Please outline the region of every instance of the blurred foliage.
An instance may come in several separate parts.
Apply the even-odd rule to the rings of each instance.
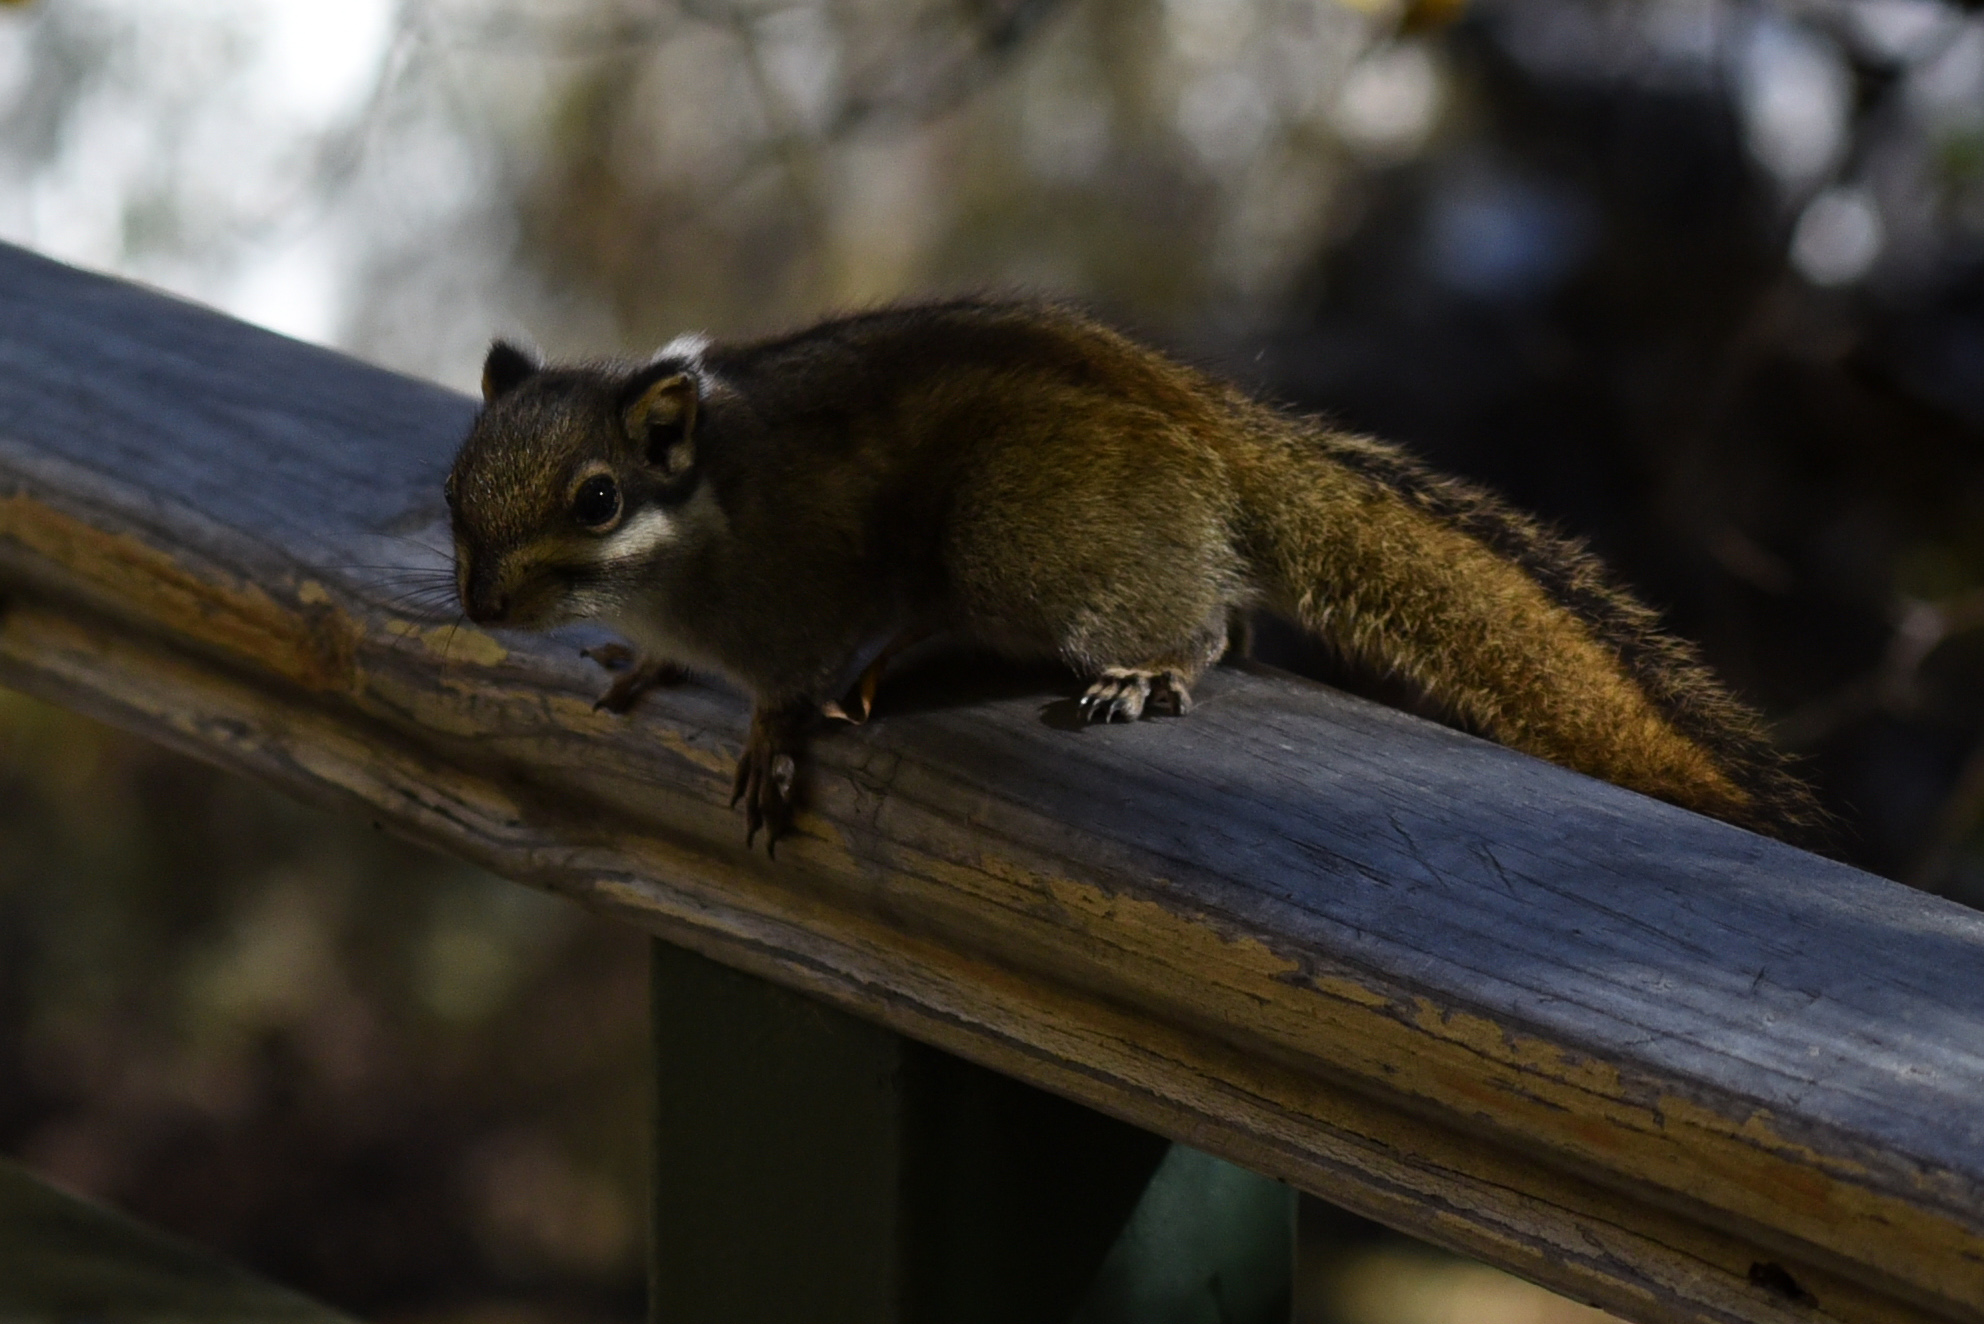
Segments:
[[[1075,298],[1275,396],[1399,440],[1585,536],[1807,754],[1852,860],[1974,904],[1984,903],[1984,27],[1978,7],[1927,0],[898,0],[351,0],[333,7],[211,0],[52,0],[0,16],[0,236],[151,281],[405,370],[472,387],[489,336],[524,331],[557,354],[639,351],[689,328],[751,333],[898,296],[1013,288]],[[636,1312],[642,999],[640,942],[544,900],[20,700],[0,711],[0,1148],[340,1303],[386,1317],[626,1318]],[[1306,1309],[1313,1324],[1586,1320],[1590,1313],[1310,1205]]]
[[[1852,285],[1823,283],[1800,269],[1795,238],[1811,209],[1860,170],[1876,174],[1924,146],[1886,118],[1907,83],[1890,75],[1841,126],[1834,173],[1790,188],[1758,163],[1739,99],[1661,54],[1637,19],[1604,29],[1606,61],[1566,65],[1534,30],[1543,6],[1509,7],[1453,33],[1446,52],[1472,111],[1468,132],[1363,185],[1364,224],[1320,256],[1291,313],[1267,336],[1254,375],[1288,398],[1409,443],[1440,466],[1477,477],[1588,539],[1743,691],[1779,719],[1780,738],[1802,754],[1841,821],[1841,852],[1870,869],[1983,903],[1984,705],[1979,703],[1984,564],[1984,216],[1968,176],[1914,179],[1931,196],[1894,203],[1942,218],[1908,249],[1896,237]],[[1984,97],[1984,24],[1961,28],[1980,35],[1976,86]]]
[[[852,110],[874,104],[857,69],[839,73],[837,52],[893,43],[876,25],[917,20],[916,6],[784,8],[755,23],[747,10],[575,75],[554,100],[557,149],[519,180],[520,256],[568,299],[578,292],[612,315],[612,333],[625,344],[659,341],[686,324],[748,330],[918,290],[1003,288],[1069,291],[1175,330],[1198,326],[1220,304],[1256,298],[1317,246],[1343,149],[1329,126],[1335,87],[1379,25],[1332,0],[1153,5],[1144,0],[1090,0],[1053,14],[1021,61],[994,47],[1007,75],[939,117],[922,100],[899,106],[881,124]],[[956,70],[952,79],[975,86],[987,76]]]
[[[645,939],[558,902],[90,723],[0,690],[0,1146],[61,1183],[100,1197],[370,1318],[426,1318],[551,1302],[532,1318],[630,1318],[639,1312],[645,1168]]]

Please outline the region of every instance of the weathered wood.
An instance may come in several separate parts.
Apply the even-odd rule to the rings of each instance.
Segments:
[[[438,540],[439,482],[471,402],[129,287],[0,252],[0,581],[13,606],[0,625],[0,680],[380,821],[919,1038],[1642,1321],[1984,1320],[1984,916],[1334,692],[1281,678],[1222,670],[1191,718],[1077,732],[1060,728],[1039,678],[949,701],[894,686],[882,720],[820,740],[800,830],[772,863],[746,852],[727,794],[745,711],[738,697],[701,685],[657,696],[628,721],[591,710],[601,680],[570,641],[489,635],[418,620],[395,606],[391,566],[443,563],[405,539]]]
[[[351,1324],[347,1317],[121,1215],[51,1188],[11,1163],[0,1161],[0,1320],[10,1324],[71,1324],[75,1321],[100,1320],[126,1324]]]

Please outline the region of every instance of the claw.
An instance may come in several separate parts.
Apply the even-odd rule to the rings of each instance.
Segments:
[[[826,717],[856,725],[864,724],[872,712],[881,674],[891,654],[886,651],[866,668],[856,684],[843,701],[830,701],[822,705],[821,712]]]
[[[1135,721],[1142,714],[1147,696],[1151,690],[1151,673],[1115,668],[1109,668],[1088,688],[1081,701],[1081,711],[1085,721],[1106,723],[1118,720]]]
[[[1180,715],[1190,710],[1191,699],[1184,677],[1175,670],[1107,668],[1078,700],[1078,713],[1085,722],[1105,724],[1116,721],[1134,722],[1146,713]]]
[[[1158,712],[1173,716],[1183,716],[1192,709],[1192,700],[1188,689],[1174,673],[1164,672],[1153,680],[1151,692],[1146,704],[1147,711]]]
[[[822,715],[859,726],[872,715],[881,677],[891,659],[928,637],[928,632],[917,627],[904,630],[883,647],[862,672],[855,685],[843,699],[829,701],[821,706]]]

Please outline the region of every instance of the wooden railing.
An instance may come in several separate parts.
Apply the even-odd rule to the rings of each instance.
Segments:
[[[798,832],[771,862],[746,850],[728,788],[746,711],[737,695],[702,684],[654,695],[628,720],[592,710],[601,679],[570,640],[486,634],[399,606],[407,568],[445,566],[440,481],[473,402],[150,293],[8,249],[0,260],[0,679],[551,889],[751,975],[1640,1321],[1984,1321],[1984,915],[1326,689],[1249,669],[1221,669],[1189,719],[1066,730],[1053,679],[942,673],[892,684],[882,719],[819,739]]]

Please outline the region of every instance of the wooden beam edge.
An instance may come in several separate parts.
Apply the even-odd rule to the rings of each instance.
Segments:
[[[1255,1048],[1286,1055],[1289,1045],[1328,1038],[1328,1069],[1414,1106],[1472,1106],[1482,1134],[1527,1148],[1537,1160],[1686,1207],[1686,1216],[1745,1230],[1789,1255],[1932,1302],[1984,1310],[1984,1265],[1971,1219],[1937,1214],[1935,1192],[1892,1177],[1877,1191],[1849,1145],[1817,1148],[1782,1134],[1754,1107],[1721,1114],[1592,1055],[1421,999],[1398,1015],[1399,990],[1303,977],[1326,998],[1288,1005],[1285,960],[1230,961],[1230,943],[1204,916],[1178,915],[1145,901],[1145,917],[1165,930],[1143,934],[1139,958],[1172,951],[1179,980],[1210,988],[1186,957],[1236,973],[1224,1019],[1189,1006],[1170,1010],[1217,1036],[1258,1021]],[[199,573],[144,537],[95,529],[86,517],[44,505],[22,490],[10,499],[6,531],[23,551],[9,576],[43,596],[57,614],[107,614],[115,633],[139,633],[211,666],[296,692],[289,700],[339,707],[319,738],[347,742],[356,722],[376,741],[420,745],[436,786],[466,757],[539,764],[569,781],[611,746],[594,744],[585,727],[613,728],[580,694],[551,691],[486,635],[387,621],[407,633],[384,642],[368,637],[370,608],[311,578],[267,584]],[[1058,928],[1073,914],[1094,934],[1120,925],[1133,904],[1083,888],[1027,861],[1019,842],[998,843],[1007,857],[964,869],[896,839],[884,859],[860,854],[880,834],[844,817],[824,824],[825,852],[810,862],[827,875],[917,877],[919,920],[948,922],[968,948],[986,937],[987,907],[1004,908],[1006,957],[1015,968],[1069,936]],[[736,830],[723,805],[732,737],[697,742],[657,722],[640,734],[661,736],[697,775],[679,843],[681,859],[699,860]],[[513,830],[548,811],[564,819],[560,868],[576,870],[627,783],[608,774],[586,788],[604,798],[558,811],[572,791],[505,784]],[[507,749],[474,725],[500,699],[561,740],[554,769],[544,747]],[[731,879],[774,910],[797,878],[747,870]],[[1161,989],[1091,987],[1161,1018]],[[459,647],[468,665],[438,688],[422,648],[449,655]],[[1077,953],[1057,971],[1031,966],[1030,975],[1081,984],[1096,963]],[[410,786],[390,812],[450,818]],[[1014,887],[1047,893],[1048,918],[1023,912],[1039,898],[1010,896]],[[882,809],[899,818],[916,807],[891,786]],[[153,512],[168,537],[181,536],[168,510]],[[228,737],[210,724],[188,747]],[[793,843],[786,857],[806,864],[810,843]],[[383,722],[377,709],[390,690],[399,704]],[[462,850],[446,826],[432,840]],[[713,721],[735,720],[719,702]],[[1333,1003],[1342,1016],[1318,1023]],[[117,501],[97,493],[89,507]],[[436,752],[451,734],[458,748]]]
[[[1975,1311],[1883,1277],[1878,1266],[1793,1254],[1539,1163],[1535,1157],[1239,1050],[1200,1027],[1163,1025],[1079,989],[1059,988],[877,925],[872,915],[817,908],[795,919],[737,906],[732,898],[761,892],[690,844],[654,838],[585,845],[527,822],[508,786],[468,775],[408,743],[354,735],[349,715],[279,679],[223,669],[164,640],[91,618],[90,609],[17,592],[0,622],[0,675],[11,684],[316,800],[368,811],[406,834],[564,893],[727,962],[811,993],[961,1055],[1288,1181],[1330,1200],[1643,1321],[1977,1320]],[[1821,1303],[1815,1310],[1750,1280],[1754,1265],[1778,1264]]]

